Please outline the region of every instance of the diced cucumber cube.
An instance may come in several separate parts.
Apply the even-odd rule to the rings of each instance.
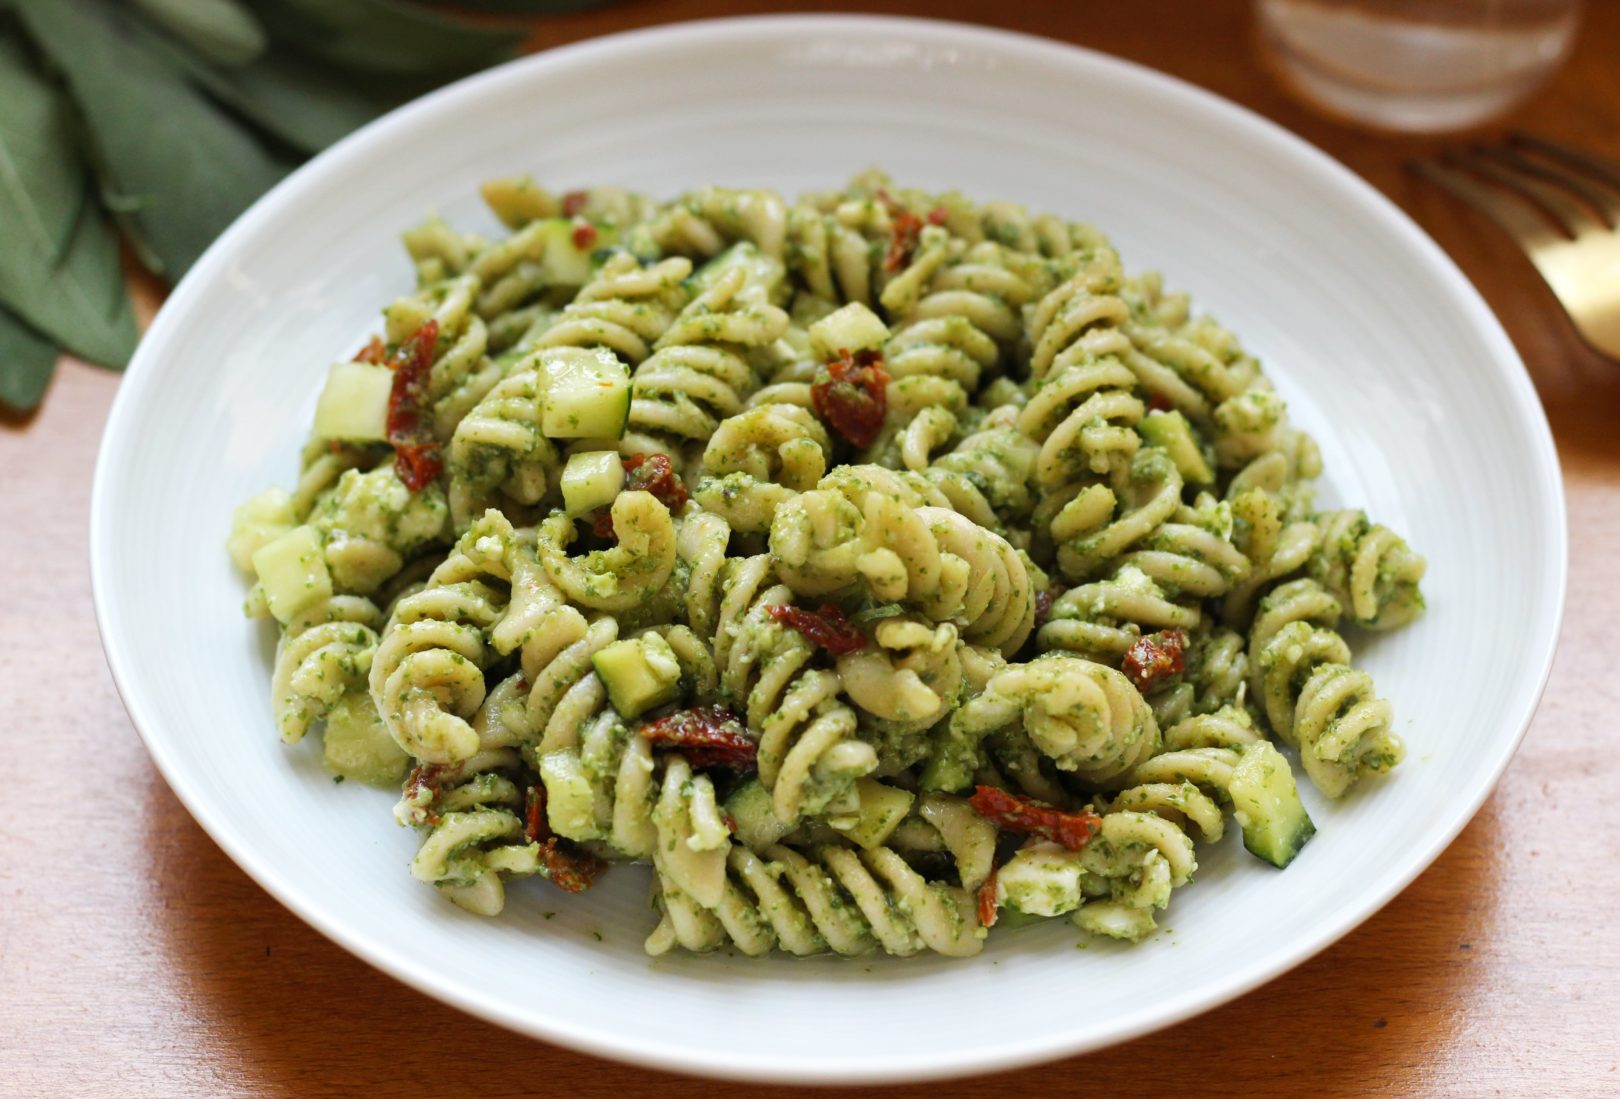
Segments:
[[[1189,484],[1205,485],[1214,483],[1215,474],[1205,455],[1201,452],[1190,424],[1179,410],[1159,410],[1150,411],[1138,425],[1138,431],[1149,444],[1166,450],[1184,479]]]
[[[1280,868],[1287,866],[1315,833],[1315,826],[1299,799],[1296,781],[1286,758],[1271,744],[1263,741],[1244,747],[1229,788],[1236,820],[1242,828],[1246,850]]]
[[[540,231],[546,245],[539,261],[545,285],[578,287],[590,280],[593,270],[592,253],[612,245],[618,237],[616,231],[610,226],[590,225],[592,232],[581,231],[587,223],[568,218],[545,219]],[[583,241],[586,246],[582,247],[576,241]]]
[[[870,778],[863,777],[855,781],[854,789],[858,797],[858,808],[854,815],[830,818],[831,825],[862,848],[873,849],[882,846],[911,809],[915,795],[901,788],[889,786]]]
[[[882,320],[864,304],[852,302],[827,315],[809,327],[810,348],[822,361],[830,361],[842,351],[854,352],[880,349],[889,337],[889,330]]]
[[[568,839],[586,841],[601,838],[595,815],[596,794],[576,749],[560,749],[544,754],[539,761],[539,771],[546,795],[547,822],[552,831]]]
[[[397,787],[408,769],[411,758],[397,744],[382,721],[368,691],[363,689],[347,693],[326,716],[323,750],[323,759],[327,768],[343,778],[382,788]]]
[[[298,525],[291,496],[285,489],[274,487],[255,495],[235,510],[227,547],[234,563],[245,572],[252,569],[252,556],[261,548]]]
[[[724,804],[725,813],[736,823],[736,838],[752,850],[759,851],[778,842],[792,830],[793,825],[782,822],[776,814],[771,796],[756,779],[751,779],[734,790]]]
[[[333,590],[320,536],[313,527],[303,524],[259,548],[252,556],[252,564],[272,615],[283,624],[290,622],[298,613],[309,606],[330,598]]]
[[[625,479],[623,462],[617,451],[596,451],[571,455],[560,480],[566,511],[570,516],[583,515],[612,502],[622,489]]]
[[[359,362],[340,362],[331,367],[316,407],[314,433],[319,438],[363,441],[386,440],[389,399],[395,374],[385,366]]]
[[[674,700],[680,693],[681,668],[675,653],[663,637],[654,632],[638,638],[615,641],[592,655],[592,664],[607,690],[609,700],[621,717],[630,720],[655,707]]]
[[[549,438],[620,438],[627,425],[631,398],[630,375],[624,364],[610,350],[560,347],[547,349],[541,354],[540,367],[547,380],[542,413],[542,430]]]

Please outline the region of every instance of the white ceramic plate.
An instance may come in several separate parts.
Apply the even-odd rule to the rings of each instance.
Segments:
[[[167,302],[129,369],[107,428],[93,493],[92,564],[100,625],[113,672],[133,719],[170,784],[214,839],[269,892],[344,947],[424,992],[516,1030],[612,1057],[705,1074],[801,1081],[897,1080],[995,1069],[1100,1047],[1181,1019],[1245,992],[1324,948],[1384,904],[1433,860],[1480,806],[1523,734],[1549,667],[1565,591],[1565,522],[1558,467],[1544,416],[1516,353],[1474,290],[1433,244],[1385,199],[1315,149],[1228,103],[1141,67],[1048,42],[954,25],[884,19],[786,18],[692,24],[604,39],[522,60],[428,97],[351,137],[285,182],[226,232]],[[581,899],[532,881],[514,887],[506,916],[489,922],[460,912],[406,874],[414,837],[389,821],[390,794],[330,784],[313,743],[282,748],[267,713],[270,631],[239,617],[243,586],[221,548],[233,506],[263,485],[290,482],[324,369],[375,328],[379,307],[411,284],[397,233],[434,208],[456,224],[494,228],[475,194],[483,177],[527,169],[557,189],[613,181],[667,197],[705,181],[798,190],[831,187],[876,162],[907,183],[1017,200],[1095,222],[1110,232],[1132,269],[1159,267],[1254,348],[1325,453],[1327,499],[1363,504],[1429,556],[1428,617],[1357,650],[1396,710],[1411,756],[1394,777],[1331,807],[1306,794],[1321,833],[1287,872],[1274,872],[1229,843],[1202,853],[1197,883],[1175,895],[1163,936],[1136,947],[1077,949],[1068,923],[996,936],[977,960],[645,958],[640,943],[651,922],[640,871],[619,871]],[[996,1003],[1041,1004],[1045,1011],[984,1011]]]

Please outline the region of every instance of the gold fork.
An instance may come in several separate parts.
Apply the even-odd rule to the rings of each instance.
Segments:
[[[1408,167],[1491,218],[1518,242],[1564,307],[1583,339],[1601,353],[1620,362],[1620,166],[1572,148],[1527,135],[1514,133],[1500,146],[1480,146],[1433,160],[1413,160]]]

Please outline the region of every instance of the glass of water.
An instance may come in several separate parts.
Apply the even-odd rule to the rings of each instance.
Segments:
[[[1562,63],[1571,50],[1579,24],[1581,0],[1255,0],[1261,48],[1283,81],[1306,99],[1336,115],[1380,128],[1408,132],[1438,132],[1472,127],[1510,108],[1535,90]]]

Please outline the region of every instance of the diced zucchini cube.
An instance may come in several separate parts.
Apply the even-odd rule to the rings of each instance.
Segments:
[[[252,556],[261,548],[298,525],[291,496],[285,489],[273,487],[256,495],[235,509],[227,547],[234,563],[245,572],[252,569]]]
[[[290,622],[301,610],[331,597],[333,591],[331,579],[325,560],[323,544],[317,530],[303,524],[259,548],[252,556],[252,563],[272,615],[283,624]]]
[[[1270,743],[1262,741],[1244,747],[1229,788],[1236,820],[1242,828],[1245,848],[1250,852],[1280,868],[1288,865],[1315,833],[1315,826],[1299,798],[1296,781],[1286,758]]]
[[[873,779],[864,777],[856,780],[854,787],[859,799],[859,806],[854,816],[841,816],[830,819],[832,826],[864,849],[872,849],[882,846],[908,813],[915,798],[913,794],[903,789],[885,785]]]
[[[544,754],[539,761],[539,771],[546,795],[547,822],[552,831],[561,836],[577,841],[587,841],[601,838],[595,815],[596,794],[576,749],[560,749]]]
[[[827,315],[809,327],[810,348],[822,361],[831,361],[842,351],[854,352],[880,349],[889,337],[889,330],[882,320],[864,304],[852,302]]]
[[[580,287],[590,280],[593,272],[592,254],[597,250],[612,246],[618,235],[611,226],[591,225],[591,233],[581,231],[586,224],[570,218],[552,218],[545,221],[541,230],[546,245],[539,261],[544,283],[551,286]],[[584,242],[584,247],[575,241],[580,241]]]
[[[627,426],[631,396],[629,370],[608,348],[547,348],[541,355],[540,366],[547,380],[542,413],[542,430],[549,438],[620,438]]]
[[[592,655],[592,663],[607,691],[611,703],[621,717],[630,720],[655,707],[674,700],[680,693],[681,668],[675,653],[663,637],[654,632],[638,638],[615,641]]]
[[[778,842],[796,826],[781,821],[776,814],[771,796],[756,779],[751,779],[735,789],[725,802],[725,812],[736,823],[736,838],[752,850],[759,851]]]
[[[616,451],[595,451],[571,455],[567,463],[560,482],[567,514],[571,516],[583,515],[610,503],[620,493],[625,481],[625,473],[622,459]]]
[[[386,440],[389,400],[395,374],[385,366],[361,362],[340,362],[331,367],[316,407],[314,433],[318,438],[363,441]]]
[[[347,693],[327,715],[322,757],[327,768],[343,778],[382,788],[397,787],[408,769],[411,758],[395,741],[380,717],[368,691],[362,689]]]

